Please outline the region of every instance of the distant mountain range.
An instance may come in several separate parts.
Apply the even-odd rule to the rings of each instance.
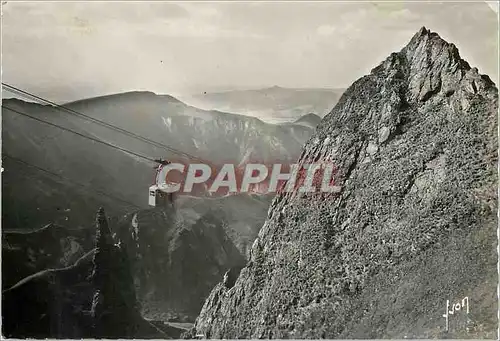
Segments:
[[[183,97],[184,101],[200,108],[218,110],[239,113],[260,118],[265,121],[275,123],[292,122],[307,113],[314,113],[321,117],[323,117],[330,112],[339,99],[345,89],[301,89],[285,88],[277,86],[253,90],[236,90],[232,91],[200,93],[189,96]]]

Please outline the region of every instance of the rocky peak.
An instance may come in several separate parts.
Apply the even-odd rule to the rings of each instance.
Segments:
[[[102,207],[98,211],[96,217],[96,231],[95,242],[96,252],[94,256],[93,263],[94,265],[92,275],[92,279],[94,283],[98,288],[97,290],[101,290],[100,287],[101,286],[108,282],[111,275],[110,270],[113,265],[113,259],[112,261],[113,254],[114,240],[109,227],[107,218]]]
[[[144,320],[140,314],[129,259],[124,244],[120,242],[115,243],[103,208],[99,208],[96,219],[96,251],[94,257],[94,266],[92,275],[94,291],[91,309],[93,328],[93,336],[100,338],[110,338],[133,337],[138,335],[157,336],[164,335],[153,326]]]
[[[100,249],[101,248],[105,248],[110,246],[114,244],[114,242],[111,231],[109,227],[107,219],[103,208],[102,207],[97,211],[96,222],[96,248]]]
[[[437,59],[443,53],[445,53],[445,57],[448,59],[450,64],[462,64],[466,70],[471,69],[467,62],[461,59],[459,52],[455,45],[447,42],[439,36],[436,32],[432,32],[424,27],[422,27],[412,38],[406,47],[401,50],[407,57],[408,62],[412,64],[417,64],[421,63],[420,59],[423,54],[427,56],[426,62],[430,62]],[[427,67],[431,69],[432,65],[428,63]]]
[[[408,44],[398,53],[393,53],[380,65],[372,71],[372,75],[378,76],[382,74],[387,77],[401,76],[407,80],[409,100],[427,101],[431,96],[438,95],[451,96],[456,90],[463,90],[474,93],[494,88],[494,84],[488,76],[479,74],[477,68],[471,68],[469,64],[461,58],[457,47],[452,43],[447,42],[436,33],[422,27],[412,38]]]
[[[342,187],[341,193],[325,194],[282,193],[276,196],[252,249],[250,260],[232,287],[218,285],[206,301],[192,334],[220,338],[496,338],[497,318],[496,294],[497,162],[497,129],[498,91],[492,82],[460,58],[457,48],[423,27],[400,52],[392,54],[368,75],[356,81],[347,89],[338,103],[322,121],[305,146],[299,162],[327,160],[337,166],[336,184]],[[474,313],[457,315],[448,331],[443,317],[447,300],[459,300],[465,296],[475,303]]]

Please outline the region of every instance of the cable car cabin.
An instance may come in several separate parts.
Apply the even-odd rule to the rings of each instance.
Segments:
[[[157,207],[164,207],[168,205],[173,205],[173,193],[167,193],[161,190],[158,185],[152,185],[149,189],[149,198],[148,202],[150,206]]]
[[[164,207],[168,205],[173,205],[174,193],[169,193],[165,192],[165,189],[170,188],[174,189],[175,193],[175,187],[179,185],[171,182],[165,182],[166,174],[164,171],[164,166],[171,163],[167,160],[157,159],[156,162],[161,163],[156,169],[154,184],[149,187],[149,197],[148,202],[150,206],[157,207]]]

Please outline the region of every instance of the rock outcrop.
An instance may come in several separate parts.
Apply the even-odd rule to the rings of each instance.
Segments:
[[[91,310],[91,314],[93,325],[93,336],[97,338],[107,338],[160,337],[165,336],[161,331],[148,322],[144,320],[140,314],[127,252],[122,243],[115,243],[114,238],[109,228],[107,219],[102,208],[98,212],[96,223],[97,230],[96,237],[96,250],[93,261],[92,281],[94,292]]]
[[[329,159],[338,167],[337,180],[343,191],[326,195],[287,193],[277,195],[270,208],[268,218],[254,243],[249,260],[233,286],[217,285],[207,299],[194,327],[187,336],[203,335],[208,338],[426,338],[442,337],[463,338],[496,338],[497,322],[497,147],[498,90],[488,77],[480,74],[459,56],[457,48],[423,27],[400,52],[391,54],[386,60],[348,88],[336,106],[322,121],[307,143],[299,161]],[[445,323],[446,302],[460,302],[464,296],[469,298],[469,315],[463,310],[449,317],[448,332]]]

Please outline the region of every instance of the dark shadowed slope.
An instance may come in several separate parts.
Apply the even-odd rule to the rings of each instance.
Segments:
[[[127,244],[141,312],[148,318],[165,328],[164,321],[178,319],[193,322],[213,286],[221,280],[226,271],[234,266],[243,266],[247,258],[251,245],[265,219],[271,198],[267,196],[241,194],[236,196],[208,199],[210,198],[181,197],[176,202],[176,212],[166,208],[139,210],[121,217],[121,222],[111,221],[115,233]],[[44,279],[23,287],[33,291],[46,281],[46,275],[53,273],[45,269],[67,268],[83,255],[94,248],[95,229],[90,227],[90,220],[88,216],[88,228],[71,228],[51,223],[37,230],[24,230],[2,231],[2,289],[6,290],[23,279],[34,277]],[[66,272],[57,272],[56,281],[51,280],[52,285],[64,286],[69,295],[79,295],[79,285],[90,286],[79,282],[79,277],[59,280]],[[15,306],[4,306],[4,313],[8,315]]]
[[[32,275],[24,279],[9,289],[2,291],[2,334],[7,337],[26,338],[46,338],[50,337],[61,338],[80,338],[85,336],[90,337],[90,330],[92,323],[89,313],[93,292],[88,280],[92,270],[92,257],[95,250],[86,254],[74,264],[66,268],[45,270]]]
[[[2,231],[2,290],[10,287],[22,279],[39,271],[51,268],[63,268],[71,265],[87,252],[93,248],[92,237],[94,233],[93,229],[87,228],[73,229],[69,229],[60,225],[53,224],[49,224],[41,228],[33,231],[14,230],[16,231]]]
[[[306,145],[302,159],[329,157],[338,165],[341,194],[323,197],[288,194],[276,196],[269,216],[253,246],[250,260],[233,286],[218,285],[207,299],[191,335],[200,333],[212,338],[435,338],[496,338],[497,326],[497,161],[497,130],[498,90],[488,77],[481,75],[460,58],[457,48],[423,27],[399,53],[393,53],[370,74],[358,80],[347,90],[330,114],[326,116]],[[470,299],[469,314],[463,312],[450,316],[450,330],[445,332],[446,299],[455,304],[466,296]]]
[[[101,208],[96,221],[97,236],[95,248],[85,254],[70,266],[57,269],[48,269],[27,277],[8,289],[2,291],[2,334],[8,337],[23,338],[87,338],[92,337],[103,338],[167,338],[169,337],[143,318],[138,309],[130,265],[127,259],[123,244],[117,243],[108,226],[108,221]]]

